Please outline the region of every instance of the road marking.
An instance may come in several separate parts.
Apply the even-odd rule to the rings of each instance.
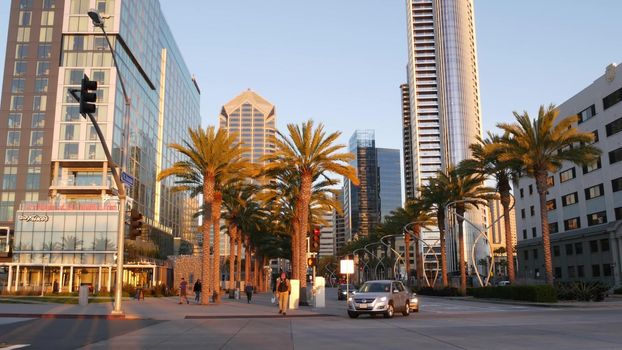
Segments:
[[[8,350],[17,349],[28,347],[31,345],[29,344],[15,344],[17,345],[13,345],[5,347],[0,347],[0,349],[4,350]]]

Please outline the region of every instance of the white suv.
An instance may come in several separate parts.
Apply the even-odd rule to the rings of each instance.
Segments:
[[[381,314],[388,318],[392,318],[395,312],[402,312],[403,316],[408,316],[412,310],[416,312],[419,310],[418,299],[415,294],[409,292],[400,281],[382,280],[368,281],[361,286],[357,292],[348,298],[348,314],[350,318],[355,318],[362,314]]]

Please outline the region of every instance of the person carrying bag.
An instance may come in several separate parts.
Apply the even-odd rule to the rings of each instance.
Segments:
[[[278,300],[279,304],[279,314],[283,314],[284,317],[287,311],[288,303],[289,296],[291,292],[291,287],[290,282],[287,278],[285,272],[282,272],[280,278],[276,282],[276,296]]]

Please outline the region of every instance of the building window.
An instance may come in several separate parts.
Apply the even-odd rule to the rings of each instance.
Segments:
[[[528,256],[529,256],[528,252],[529,254],[528,250],[525,250],[524,253],[524,260],[529,260]]]
[[[28,54],[28,48],[29,48],[28,44],[17,44],[16,47],[15,59],[23,59],[27,58]]]
[[[43,113],[33,113],[32,118],[32,122],[31,127],[34,128],[44,128],[45,124],[45,114]]]
[[[20,145],[21,132],[19,131],[8,131],[7,136],[7,147],[19,147]]]
[[[12,80],[11,87],[11,93],[19,94],[20,93],[24,93],[25,79],[21,78],[15,78]]]
[[[522,232],[523,234],[523,239],[527,239],[527,230],[525,229],[524,228]]]
[[[595,109],[595,105],[592,105],[577,114],[579,115],[579,123],[581,123],[593,117],[596,113]]]
[[[603,276],[608,277],[610,277],[612,274],[611,264],[603,264]]]
[[[546,203],[547,210],[555,210],[556,208],[556,200],[554,199],[550,199],[552,200],[548,200]]]
[[[576,174],[575,167],[574,167],[561,172],[560,173],[560,183],[562,183],[570,180],[575,178],[576,176]]]
[[[520,194],[520,198],[524,198],[524,189],[522,188],[519,190]]]
[[[29,152],[29,160],[28,164],[37,165],[42,163],[42,149],[31,149]]]
[[[592,265],[592,277],[600,277],[601,272],[600,269],[600,265],[596,264],[594,265]]]
[[[17,168],[15,167],[5,167],[4,170],[2,185],[2,190],[6,191],[7,190],[14,190],[16,189],[17,177]]]
[[[32,6],[32,1],[34,0],[19,0],[19,9],[21,10],[26,9],[30,9]]]
[[[11,164],[9,165],[18,164],[19,160],[19,149],[6,149],[5,152],[5,164]]]
[[[43,140],[44,132],[42,131],[31,131],[30,147],[31,146],[43,146]]]
[[[580,219],[579,217],[575,217],[570,219],[564,220],[564,228],[566,231],[580,228]]]
[[[597,253],[598,251],[598,241],[596,240],[591,240],[589,243],[590,249],[590,253]]]
[[[613,192],[617,192],[622,190],[622,177],[621,177],[611,180],[612,186],[612,190]]]
[[[19,12],[18,25],[21,26],[30,26],[31,24],[32,13],[29,11],[21,11]]]
[[[604,252],[608,252],[610,250],[609,239],[601,239],[600,242],[601,251]]]
[[[41,22],[41,26],[53,26],[54,22],[54,16],[55,12],[53,11],[42,11]]]
[[[39,42],[50,42],[52,41],[53,33],[53,27],[41,27],[40,30]],[[46,17],[42,17],[42,22],[45,18]]]
[[[48,79],[46,78],[39,78],[35,80],[35,92],[38,93],[46,93],[48,90]]]
[[[558,245],[554,245],[556,246],[553,246],[553,256],[558,257],[556,256],[560,256],[560,247]]]
[[[533,255],[534,259],[538,259],[538,251],[537,249],[533,249]]]
[[[605,195],[604,194],[604,188],[603,184],[599,184],[585,189],[585,194],[586,200],[587,200]]]
[[[571,278],[575,278],[575,267],[573,266],[568,266],[568,277]]]
[[[593,142],[591,143],[597,143],[599,140],[599,135],[598,130],[595,130],[591,133],[593,133]]]
[[[611,122],[606,125],[606,136],[608,137],[618,133],[618,132],[622,131],[622,117]]]
[[[577,255],[581,255],[583,253],[583,249],[582,242],[577,242],[574,247],[575,249],[575,254]]]
[[[578,202],[578,194],[577,192],[573,192],[564,196],[562,196],[562,204],[564,207],[567,206],[575,204]]]
[[[537,231],[535,227],[532,227],[532,237],[535,238],[537,234]]]
[[[585,273],[584,275],[584,266],[582,265],[578,265],[577,268],[577,275],[579,278],[584,277]]]
[[[26,74],[27,68],[27,62],[23,61],[16,61],[14,67],[14,75],[17,76],[21,76],[25,74]]]
[[[606,96],[603,100],[603,109],[605,110],[609,108],[619,102],[622,101],[622,88],[621,88]]]
[[[592,162],[591,164],[585,165],[583,167],[583,174],[586,174],[599,169],[602,167],[601,160],[600,156],[599,156],[596,161]]]
[[[11,96],[10,110],[14,110],[12,111],[19,110],[23,110],[23,105],[24,97],[22,96]]]
[[[555,185],[554,176],[548,176],[547,179],[547,186],[552,187]]]
[[[562,271],[561,267],[555,267],[554,272],[554,274],[555,278],[560,279],[562,278]]]
[[[613,164],[621,160],[622,160],[622,147],[609,152],[609,163],[612,164]]]
[[[549,223],[549,233],[552,234],[557,233],[558,231],[558,223],[556,222],[551,222],[553,223]]]
[[[529,191],[529,194],[532,195],[533,193],[533,185],[530,184],[528,187]]]
[[[59,156],[63,159],[78,159],[78,144],[76,143],[61,143],[59,149]]]
[[[50,9],[54,9],[55,7],[55,0],[43,0],[43,9],[49,10]]]
[[[31,190],[39,189],[40,185],[40,168],[38,167],[29,167],[28,172],[26,180],[26,189]]]
[[[600,225],[601,224],[607,223],[607,220],[606,211],[603,211],[595,213],[589,214],[587,216],[588,223],[588,226]]]
[[[525,208],[521,209],[521,218],[525,218],[526,214],[525,216],[525,209],[523,209]]]
[[[73,14],[82,14],[86,13],[89,9],[89,5],[90,1],[88,0],[71,0],[70,5],[70,13]]]
[[[28,27],[19,27],[17,33],[17,42],[28,42],[30,39],[30,28]]]
[[[615,220],[622,220],[622,207],[618,207],[614,209],[615,216]]]
[[[51,44],[39,44],[38,47],[37,57],[40,58],[44,58],[49,59],[51,56]]]
[[[18,113],[9,113],[8,116],[8,128],[21,128],[21,124],[22,114]]]
[[[38,61],[37,64],[36,71],[36,75],[39,76],[45,76],[49,75],[49,62],[45,61]]]
[[[535,214],[535,208],[534,206],[530,206],[530,216],[534,216]]]
[[[43,95],[45,96],[34,96],[33,99],[33,111],[44,111],[46,110],[47,96]]]

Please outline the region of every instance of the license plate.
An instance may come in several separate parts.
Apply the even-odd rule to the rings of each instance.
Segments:
[[[359,304],[359,308],[364,309],[368,308],[368,304]]]

